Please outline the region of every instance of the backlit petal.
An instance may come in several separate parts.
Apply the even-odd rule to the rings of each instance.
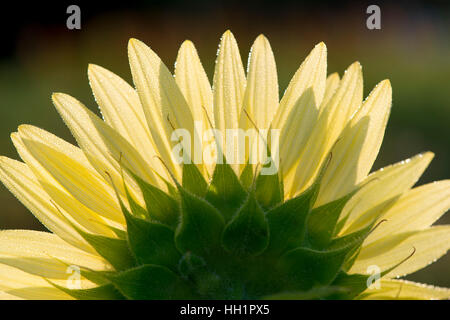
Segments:
[[[371,223],[376,217],[370,214],[371,209],[390,199],[394,200],[398,196],[412,187],[418,180],[433,158],[435,154],[427,152],[383,168],[371,174],[362,182],[365,186],[354,195],[349,201],[344,208],[341,214],[341,219],[345,218],[346,221],[342,229],[341,234],[353,232]]]
[[[364,245],[355,263],[350,270],[351,273],[366,273],[369,266],[374,265],[378,266],[381,270],[385,270],[395,265],[410,255],[415,249],[415,253],[407,260],[385,276],[391,278],[398,276],[403,276],[423,268],[435,261],[445,254],[450,248],[450,226],[436,226],[420,231],[410,231],[388,236],[371,243],[366,246]],[[383,228],[381,224],[378,228]]]
[[[332,151],[332,159],[328,167],[322,182],[323,187],[320,192],[316,205],[320,205],[338,198],[353,190],[355,186],[365,178],[369,172],[377,155],[382,142],[386,125],[390,111],[392,96],[392,89],[389,81],[385,80],[376,86],[360,108],[343,131],[335,146]]]
[[[272,123],[272,127],[276,129],[281,129],[280,140],[280,159],[284,172],[289,172],[291,168],[295,163],[312,129],[318,118],[319,108],[324,95],[326,84],[326,58],[327,54],[325,43],[319,43],[311,52],[302,64],[292,79],[281,100],[278,110]]]
[[[380,281],[380,289],[375,288],[366,290],[360,297],[360,299],[369,300],[393,300],[397,299],[402,300],[425,300],[448,299],[450,298],[450,289],[438,287],[404,280],[382,279]]]

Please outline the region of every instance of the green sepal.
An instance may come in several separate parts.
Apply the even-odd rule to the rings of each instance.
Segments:
[[[244,189],[235,173],[229,164],[228,165],[224,159],[222,164],[218,163],[216,164],[212,179],[205,198],[209,202],[221,213],[226,221],[230,220],[234,214],[242,204],[248,194]]]
[[[367,289],[367,280],[372,275],[352,274],[348,274],[344,272],[340,272],[334,281],[332,285],[341,286],[347,288],[347,292],[343,293],[337,293],[331,297],[334,299],[352,299]]]
[[[178,266],[178,270],[181,275],[187,279],[192,280],[196,277],[194,276],[200,271],[198,270],[203,270],[206,266],[206,261],[201,257],[192,253],[193,252],[186,252],[181,258],[179,261]]]
[[[136,262],[131,252],[127,241],[122,239],[111,238],[103,236],[91,234],[85,232],[81,230],[77,230],[84,239],[96,250],[98,254],[104,258],[118,271],[127,269],[135,266]]]
[[[117,272],[115,271],[100,271],[92,270],[88,268],[84,267],[80,267],[80,272],[83,277],[99,286],[104,285],[109,283],[109,280],[104,276],[110,274]]]
[[[81,237],[96,250],[96,252],[110,263],[117,271],[129,268],[135,266],[136,262],[129,248],[126,240],[122,239],[106,237],[106,236],[92,234],[84,231],[70,220],[67,217],[63,216],[66,222],[73,228],[74,228]],[[123,205],[121,201],[119,202]]]
[[[192,163],[188,164],[183,164],[182,179],[182,184],[183,188],[192,193],[200,197],[204,197],[207,191],[208,185],[200,171],[196,165]]]
[[[262,209],[257,202],[253,190],[248,195],[247,199],[229,223],[225,227],[222,238],[222,244],[226,250],[238,256],[258,255],[266,249],[269,241],[269,227]]]
[[[267,254],[280,254],[287,250],[300,246],[303,242],[305,237],[308,216],[310,211],[317,196],[317,185],[315,184],[298,196],[288,200],[282,204],[277,206],[270,210],[266,214],[269,226],[270,234],[270,241],[267,250]]]
[[[126,240],[127,236],[127,231],[126,231],[116,228],[109,226],[108,226],[115,235],[120,239]]]
[[[342,211],[346,204],[359,189],[358,188],[348,194],[336,200],[323,205],[312,210],[308,218],[308,229],[307,240],[313,248],[322,249],[328,246],[334,234],[336,225]]]
[[[331,156],[331,154],[322,165],[316,178],[312,185],[299,195],[275,207],[267,212],[267,219],[269,224],[270,234],[270,242],[267,250],[267,254],[277,255],[296,247],[301,246],[304,242],[307,231],[307,227],[309,216],[319,193],[322,179],[328,166]]]
[[[123,184],[127,196],[127,200],[129,204],[131,211],[135,217],[146,218],[150,219],[150,216],[147,210],[139,205],[133,198],[131,195],[125,182]],[[122,212],[128,211],[124,205],[116,189],[115,188],[116,194],[116,196],[121,206]]]
[[[179,271],[182,276],[194,284],[198,295],[203,298],[225,298],[224,294],[226,290],[222,278],[217,274],[209,269],[206,261],[202,258],[188,251],[180,260],[179,265]]]
[[[128,240],[131,250],[136,258],[138,264],[155,264],[165,266],[175,271],[180,255],[175,246],[174,239],[174,231],[167,226],[157,222],[153,222],[141,219],[133,216],[128,212],[124,212],[127,224],[128,236]]]
[[[47,280],[51,285],[78,300],[125,300],[126,298],[110,283],[102,285],[97,287],[86,289],[69,289],[62,286],[56,284],[49,280]]]
[[[186,299],[192,297],[186,283],[173,272],[167,268],[162,266],[147,264],[118,273],[109,276],[109,279],[116,288],[128,299],[143,300],[158,300],[181,299]]]
[[[280,269],[284,278],[285,286],[291,290],[308,290],[316,286],[325,286],[330,284],[336,277],[344,261],[347,254],[347,250],[319,251],[302,247],[287,252],[279,263]]]
[[[139,186],[143,195],[144,200],[148,214],[149,218],[156,221],[163,223],[174,228],[177,224],[179,219],[179,209],[177,201],[173,197],[156,187],[148,183],[136,175],[131,173],[134,179]]]
[[[242,171],[240,176],[239,179],[240,182],[245,189],[248,190],[252,187],[253,179],[253,165],[248,162],[247,163]]]
[[[283,181],[284,180],[280,179],[279,170],[275,174],[269,175],[262,175],[260,170],[259,176],[257,176],[255,184],[256,184],[255,189],[256,198],[261,206],[266,210],[282,202],[284,198],[284,192]],[[267,168],[271,166],[271,163],[263,165],[263,168]]]
[[[82,230],[76,225],[66,218],[66,221],[76,230],[79,235],[95,249],[97,253],[109,262],[117,271],[126,269],[135,266],[136,261],[134,259],[133,255],[129,249],[127,241],[123,239],[113,238],[108,237],[89,233]]]
[[[209,203],[203,199],[196,196],[188,192],[178,185],[181,202],[181,220],[175,232],[175,244],[178,250],[183,253],[190,251],[204,257],[212,253],[220,244],[220,239],[224,225],[224,220],[220,213]]]
[[[282,256],[279,264],[283,273],[287,275],[288,285],[292,284],[294,289],[298,289],[303,290],[312,288],[314,286],[326,286],[331,284],[341,270],[348,257],[358,249],[368,234],[366,229],[352,236],[338,239],[326,250],[316,250],[304,247],[293,249]]]

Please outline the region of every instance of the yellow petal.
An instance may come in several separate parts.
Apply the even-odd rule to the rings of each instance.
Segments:
[[[43,225],[69,243],[79,248],[89,252],[95,252],[95,250],[85,242],[77,232],[69,225],[61,214],[50,201],[50,197],[42,188],[34,176],[33,172],[23,163],[4,157],[0,157],[0,179],[9,190],[24,204]]]
[[[62,213],[70,217],[70,220],[83,229],[107,236],[114,236],[113,231],[104,225],[110,225],[114,227],[124,228],[124,221],[119,214],[119,220],[123,224],[112,223],[108,220],[103,219],[99,214],[93,211],[84,205],[70,194],[29,151],[24,144],[18,132],[11,135],[14,144],[18,152],[27,165],[31,170],[38,181],[40,186]],[[90,168],[92,174],[97,175],[96,171],[92,169],[89,163],[80,149],[49,133],[41,129],[31,126],[21,125],[20,130],[24,135],[30,137],[34,140],[44,144],[47,144],[61,152],[67,153],[70,157],[76,159],[77,163],[82,163],[85,168]]]
[[[275,59],[269,41],[261,34],[254,42],[250,51],[248,65],[247,84],[244,96],[243,105],[239,120],[240,122],[239,127],[245,130],[251,130],[246,132],[249,136],[249,143],[246,149],[246,163],[251,156],[251,163],[263,163],[266,161],[265,156],[267,151],[265,147],[261,148],[260,143],[260,139],[263,131],[257,132],[256,128],[260,130],[268,130],[279,103],[279,94],[277,73]],[[265,135],[262,139],[266,139]],[[240,167],[243,169],[244,165]]]
[[[70,266],[74,266],[78,268],[88,268],[92,270],[100,271],[111,270],[111,266],[103,259],[100,256],[87,253],[68,244],[56,235],[51,233],[26,230],[5,230],[0,232],[0,263],[6,264],[17,268],[28,273],[52,279],[67,279],[69,276]]]
[[[413,157],[383,168],[371,174],[361,183],[366,185],[351,198],[342,211],[341,218],[346,218],[346,221],[340,233],[341,235],[353,232],[362,228],[372,222],[376,217],[368,213],[371,209],[390,199],[395,200],[394,198],[411,188],[418,180],[428,166],[435,155],[431,152],[427,152]]]
[[[338,88],[323,109],[317,123],[314,127],[301,154],[298,155],[296,164],[294,167],[296,172],[292,172],[293,180],[288,178],[287,187],[291,186],[290,195],[294,196],[307,188],[312,182],[318,173],[319,169],[331,148],[342,131],[349,121],[351,116],[357,109],[361,105],[363,92],[363,84],[361,67],[359,63],[355,62],[346,71],[344,76],[340,82]]]
[[[176,82],[183,94],[191,109],[192,114],[195,121],[202,121],[205,127],[209,127],[209,122],[208,117],[213,123],[213,96],[211,87],[208,78],[199,58],[197,51],[194,45],[190,40],[184,41],[179,50],[175,66],[175,78]]]
[[[138,175],[145,180],[158,186],[162,183],[145,160],[144,161],[137,150],[118,133],[77,100],[69,95],[59,93],[55,93],[52,98],[56,108],[69,128],[91,164],[102,177],[109,183],[111,176],[116,186],[122,187],[121,165],[125,167],[130,168]],[[134,187],[129,190],[139,190],[132,179],[126,179],[127,183]]]
[[[134,82],[136,86],[152,136],[163,160],[178,179],[180,176],[180,167],[173,162],[172,155],[172,147],[175,143],[171,142],[170,138],[174,129],[187,129],[193,138],[194,126],[193,117],[189,107],[174,78],[162,61],[150,48],[140,41],[135,39],[130,39],[128,49],[130,65]]]
[[[198,136],[190,137],[198,140],[194,141],[200,145],[201,139],[205,139],[202,135],[204,131],[211,129],[211,123],[214,129],[213,96],[212,89],[205,71],[202,65],[194,45],[191,41],[187,40],[180,47],[175,65],[175,78],[176,82],[188,103],[195,122]],[[197,160],[203,157],[203,149],[199,148],[193,151],[198,153],[192,157],[198,165],[200,170],[204,173],[205,177],[211,175],[214,169],[214,164],[205,164],[204,160],[200,165]],[[207,143],[207,141],[202,141],[202,143]]]
[[[99,104],[101,111],[106,123],[118,132],[136,148],[151,167],[162,174],[165,178],[169,179],[160,161],[154,156],[159,154],[149,131],[142,106],[137,93],[131,86],[122,79],[113,73],[99,66],[89,65],[88,73],[90,84],[97,102]]]
[[[280,138],[280,159],[282,163],[283,170],[288,173],[295,163],[313,127],[317,120],[320,105],[324,95],[326,83],[326,47],[324,43],[319,43],[311,52],[302,64],[291,81],[281,100],[279,107],[272,123],[272,127],[276,129],[281,129]]]
[[[380,279],[380,289],[369,289],[362,293],[359,298],[366,300],[422,300],[450,299],[450,289],[446,288],[442,288],[404,280]]]
[[[340,78],[338,73],[337,72],[330,74],[327,78],[326,82],[326,86],[324,96],[321,104],[320,111],[321,112],[323,108],[329,101],[333,96],[335,92],[339,86],[340,82]]]
[[[15,268],[6,265],[0,264],[0,290],[8,295],[12,295],[22,299],[35,300],[72,300],[72,297],[58,289],[52,286],[44,279],[38,276],[32,275]]]
[[[382,238],[387,234],[391,235],[407,231],[422,230],[429,227],[445,213],[450,209],[450,180],[445,180],[424,185],[413,189],[403,194],[388,211],[379,218],[387,220],[368,237],[365,242],[367,245]]]
[[[381,270],[385,270],[395,265],[410,255],[415,250],[415,254],[387,275],[386,277],[391,278],[408,274],[423,268],[435,261],[445,254],[450,249],[450,226],[436,226],[420,231],[410,231],[397,234],[391,236],[388,234],[383,238],[366,245],[368,246],[363,245],[362,249],[350,271],[352,273],[366,273],[368,267],[372,265],[378,266]],[[381,224],[378,228],[383,228]]]
[[[214,76],[213,80],[214,116],[215,127],[222,132],[222,141],[216,141],[222,145],[218,147],[226,153],[226,129],[238,129],[242,105],[246,84],[245,74],[237,43],[233,35],[230,31],[226,31],[223,35],[219,47],[218,56],[216,62]],[[239,165],[232,165],[235,170],[238,170]]]
[[[370,170],[377,155],[382,142],[386,125],[390,110],[392,97],[392,89],[389,81],[385,80],[376,86],[345,128],[332,151],[333,156],[322,181],[323,188],[320,191],[316,204],[319,205],[329,202],[342,196],[353,190],[355,186],[365,178]]]
[[[54,179],[81,203],[93,211],[113,220],[120,221],[124,220],[120,207],[112,192],[111,187],[104,181],[102,177],[89,167],[86,167],[84,162],[80,162],[59,148],[54,147],[53,143],[46,143],[41,140],[36,139],[33,130],[27,126],[20,126],[19,133],[23,144],[26,149]],[[39,170],[35,172],[39,175]]]
[[[249,58],[247,80],[247,85],[244,96],[243,107],[259,129],[268,129],[279,104],[279,94],[277,72],[275,60],[269,41],[261,34],[255,41],[250,51]],[[246,116],[241,114],[244,119],[249,120]],[[249,125],[244,128],[254,127]]]
[[[364,117],[369,116],[370,120],[368,132],[358,163],[357,178],[358,182],[365,178],[369,172],[378,154],[383,139],[386,126],[389,117],[392,101],[392,88],[389,80],[384,80],[377,85],[372,91],[361,107],[352,118],[351,122],[353,126]]]
[[[24,299],[7,293],[2,291],[0,291],[0,300],[24,300]]]
[[[114,238],[117,238],[116,234],[112,231],[111,227],[122,230],[127,229],[123,222],[117,222],[106,219],[100,214],[91,210],[65,191],[62,187],[50,184],[50,183],[39,181],[40,184],[44,190],[67,219],[83,230],[87,232]]]

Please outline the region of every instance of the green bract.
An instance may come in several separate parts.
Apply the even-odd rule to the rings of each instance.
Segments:
[[[97,289],[77,290],[62,289],[67,293],[77,298],[86,299],[299,299],[353,298],[365,290],[368,276],[346,273],[352,263],[352,259],[373,228],[373,224],[361,230],[342,237],[335,237],[338,231],[337,222],[343,208],[355,191],[339,199],[313,209],[326,165],[322,169],[313,185],[297,197],[281,202],[282,182],[277,175],[252,177],[252,170],[243,170],[241,177],[237,177],[229,164],[217,164],[210,182],[206,182],[195,165],[183,165],[182,185],[175,181],[177,190],[168,194],[134,176],[143,194],[147,209],[138,206],[127,191],[129,207],[119,199],[127,226],[126,236],[121,240],[79,232],[117,271],[113,272],[97,272],[85,270],[83,276],[99,284]]]

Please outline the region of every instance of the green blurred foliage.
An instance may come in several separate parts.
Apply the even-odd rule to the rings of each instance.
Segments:
[[[277,61],[281,94],[304,58],[317,42],[324,41],[328,46],[328,73],[337,71],[341,75],[353,61],[359,60],[363,66],[366,96],[376,83],[386,78],[391,80],[393,88],[393,107],[381,152],[375,164],[374,169],[402,160],[423,151],[430,150],[436,153],[436,157],[419,184],[450,177],[450,129],[450,58],[450,19],[439,11],[408,11],[399,6],[382,6],[382,29],[371,31],[365,28],[365,6],[348,6],[338,11],[321,7],[310,12],[307,6],[303,11],[301,6],[290,7],[290,2],[276,9],[247,6],[243,9],[237,5],[230,8],[207,6],[201,11],[170,10],[162,8],[141,12],[124,10],[96,15],[83,22],[81,31],[68,31],[64,24],[45,27],[33,24],[20,31],[13,57],[0,61],[0,154],[18,158],[8,135],[23,123],[36,125],[74,142],[67,129],[51,104],[50,93],[60,91],[73,95],[96,111],[96,105],[89,88],[86,71],[89,62],[99,64],[115,72],[131,82],[127,61],[127,42],[130,37],[135,37],[149,44],[171,68],[174,63],[179,45],[186,39],[194,40],[211,81],[219,37],[229,27],[237,38],[245,65],[249,48],[258,34],[263,33],[269,38]],[[2,207],[0,214],[0,228],[44,229],[34,218],[4,187],[0,185],[0,200]],[[432,266],[409,277],[415,280],[436,284],[450,286],[449,266],[450,260],[448,255]],[[450,223],[448,214],[439,223]]]

